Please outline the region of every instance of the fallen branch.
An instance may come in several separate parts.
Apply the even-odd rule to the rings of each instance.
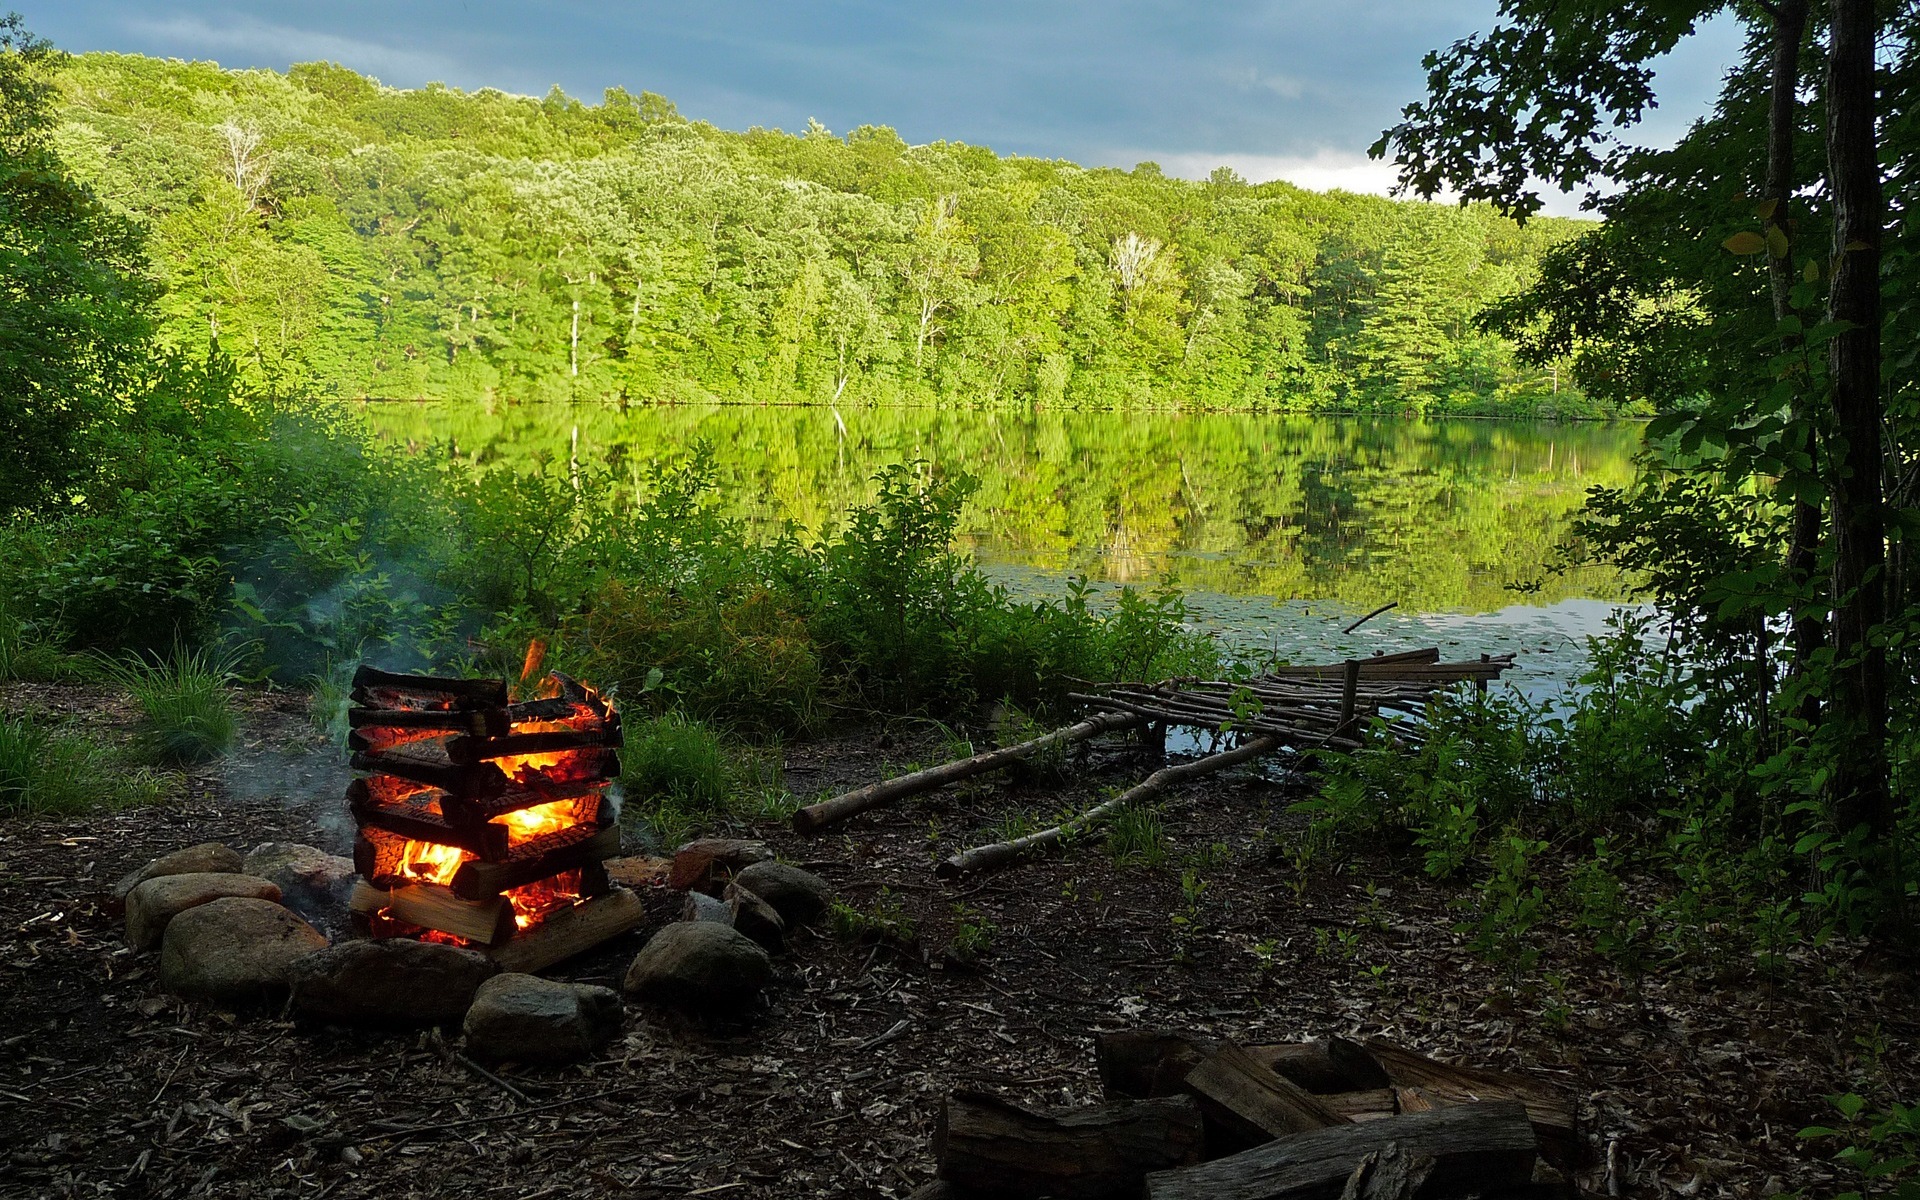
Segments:
[[[1011,840],[988,844],[958,853],[940,863],[935,872],[943,877],[953,877],[1014,861],[1030,851],[1059,844],[1067,837],[1099,824],[1125,806],[1152,798],[1177,785],[1274,752],[1284,744],[1278,736],[1263,735],[1225,752],[1163,768],[1138,785],[1062,824]]]
[[[1347,626],[1342,630],[1342,634],[1349,634],[1373,618],[1398,607],[1398,602],[1396,601],[1378,607]]]
[[[1026,742],[981,753],[852,791],[798,810],[791,819],[794,830],[803,833],[812,832],[856,814],[913,795],[1009,766],[1051,747],[1072,744],[1106,732],[1137,727],[1145,723],[1144,717],[1128,712],[1102,712],[1077,723]]]

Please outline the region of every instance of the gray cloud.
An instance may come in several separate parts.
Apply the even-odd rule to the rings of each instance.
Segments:
[[[1497,0],[1220,0],[1202,5],[1170,0],[973,0],[921,6],[873,0],[709,0],[699,3],[471,0],[173,0],[26,0],[29,25],[71,50],[107,49],[215,59],[229,66],[283,68],[301,59],[332,58],[400,87],[434,81],[536,94],[555,84],[590,100],[612,85],[665,93],[688,114],[732,129],[758,125],[800,129],[811,116],[842,132],[860,124],[890,124],[911,142],[955,139],[1013,152],[1124,167],[1147,157],[1183,171],[1200,162],[1336,174],[1357,186],[1382,174],[1363,160],[1364,149],[1424,87],[1421,55],[1490,25]],[[1649,140],[1668,141],[1709,100],[1738,40],[1731,22],[1716,22],[1662,73],[1666,104],[1645,132]]]

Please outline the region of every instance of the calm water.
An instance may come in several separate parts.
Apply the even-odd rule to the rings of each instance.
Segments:
[[[1531,668],[1529,692],[1563,675],[1624,589],[1612,572],[1590,567],[1553,574],[1553,555],[1588,488],[1624,484],[1641,433],[1638,425],[1105,413],[1018,414],[920,409],[640,408],[504,405],[493,408],[411,404],[369,406],[380,435],[424,448],[438,443],[468,461],[608,464],[637,484],[650,461],[677,455],[699,438],[713,445],[731,511],[765,529],[790,520],[816,532],[873,494],[871,475],[886,464],[918,458],[978,477],[981,485],[962,517],[961,538],[983,566],[1017,592],[1057,592],[1070,572],[1112,585],[1175,582],[1189,593],[1196,622],[1241,643],[1275,650],[1297,660],[1441,642],[1468,654],[1517,651]],[[1401,607],[1348,637],[1338,633],[1355,615],[1393,600]]]

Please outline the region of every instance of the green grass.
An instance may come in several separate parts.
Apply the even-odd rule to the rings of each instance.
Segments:
[[[194,765],[222,757],[232,745],[238,726],[227,690],[232,677],[232,663],[205,649],[189,651],[177,646],[168,659],[99,658],[102,676],[130,693],[143,714],[135,745],[145,760],[158,765]]]
[[[160,782],[151,772],[125,769],[99,745],[36,719],[31,713],[0,718],[0,815],[71,815],[99,807],[121,807],[158,800],[162,791]]]
[[[798,802],[779,785],[776,754],[738,747],[705,722],[674,711],[627,726],[620,781],[626,799],[622,822],[640,838],[665,851],[728,820],[786,820]]]
[[[882,887],[869,908],[862,909],[838,899],[830,906],[827,916],[829,926],[842,940],[904,944],[911,943],[917,935],[917,925],[890,890]]]
[[[1169,857],[1169,846],[1162,821],[1154,810],[1140,805],[1128,805],[1116,813],[1108,825],[1105,846],[1107,853],[1119,862],[1151,866],[1165,865]]]

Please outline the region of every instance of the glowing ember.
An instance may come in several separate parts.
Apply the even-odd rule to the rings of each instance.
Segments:
[[[570,828],[579,823],[579,803],[575,800],[559,800],[508,813],[497,821],[508,829],[508,846],[510,850],[524,844],[528,841]]]
[[[469,853],[457,847],[422,841],[408,841],[403,849],[396,873],[414,882],[441,884],[450,884],[460,864],[475,857]]]

